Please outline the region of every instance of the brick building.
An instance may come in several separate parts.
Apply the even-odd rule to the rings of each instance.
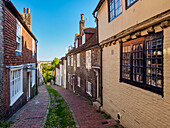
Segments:
[[[93,28],[85,27],[85,22],[83,18],[84,15],[82,13],[80,23],[80,33],[75,35],[74,49],[69,48],[69,51],[67,55],[67,71],[67,88],[74,92],[78,94],[86,97],[92,101],[100,101],[100,49],[97,42],[96,29],[97,28]]]
[[[9,118],[9,117],[13,114],[25,104],[33,97],[36,95],[37,91],[36,77],[37,75],[36,71],[37,63],[37,40],[31,31],[31,18],[30,9],[28,8],[29,9],[24,8],[24,13],[21,15],[14,6],[9,0],[0,0],[0,120]]]
[[[102,63],[103,105],[103,109],[114,118],[121,121],[120,122],[123,126],[131,128],[140,128],[157,127],[161,128],[166,127],[170,127],[170,85],[169,87],[170,79],[170,39],[170,1],[168,0],[100,0],[93,14],[97,21],[99,38],[99,43],[102,48]]]

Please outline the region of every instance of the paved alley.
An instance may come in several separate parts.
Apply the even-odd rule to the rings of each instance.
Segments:
[[[68,90],[62,88],[57,86],[51,86],[60,93],[64,98],[70,106],[71,108],[74,112],[78,122],[81,128],[108,128],[117,127],[117,123],[112,119],[105,119],[104,116],[96,112],[97,109],[93,106],[89,104],[90,103],[84,100],[86,99],[81,98],[78,96],[74,94]]]
[[[44,117],[45,116],[49,101],[48,93],[45,87],[46,86],[40,86],[38,89],[39,92],[38,96],[37,96],[26,104],[23,108],[20,109],[17,113],[12,116],[10,120],[15,123],[10,127],[15,128],[13,127],[22,128],[39,128],[43,125],[42,124]]]

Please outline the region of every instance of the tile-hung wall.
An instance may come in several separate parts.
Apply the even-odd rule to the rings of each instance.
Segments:
[[[29,100],[34,96],[36,91],[34,90],[36,89],[35,82],[35,71],[27,70],[27,67],[36,67],[37,58],[36,57],[36,42],[31,38],[33,38],[29,33],[28,31],[20,21],[14,16],[13,11],[10,10],[10,2],[8,6],[4,6],[2,2],[7,2],[9,1],[0,1],[0,5],[4,7],[0,7],[0,15],[3,10],[3,14],[6,17],[2,16],[1,15],[0,20],[4,22],[3,27],[1,27],[0,28],[1,29],[3,28],[3,34],[0,29],[1,34],[0,35],[4,35],[3,39],[3,43],[2,45],[2,40],[0,38],[0,45],[2,46],[0,49],[0,55],[2,59],[1,62],[0,67],[1,72],[2,70],[0,77],[2,78],[1,74],[2,76],[3,74],[3,79],[0,79],[0,84],[3,84],[3,86],[0,86],[0,90],[4,91],[0,93],[0,98],[1,98],[0,102],[3,101],[3,103],[0,103],[0,110],[3,115],[1,116],[4,118],[8,118],[20,108]],[[29,83],[27,83],[27,79],[28,73],[29,72],[30,79]],[[28,85],[30,85],[29,91],[29,96],[27,99],[27,95]],[[4,52],[2,48],[6,48]],[[33,55],[32,57],[33,52],[34,49],[34,58]],[[3,57],[2,58],[1,53],[3,53]],[[32,48],[33,46],[35,46],[33,50]],[[2,61],[3,59],[3,64],[2,66]],[[0,120],[2,119],[1,117]]]
[[[3,54],[4,50],[3,43],[3,34],[2,36],[3,30],[3,20],[4,12],[3,14],[4,5],[3,0],[0,0],[0,99],[4,98],[3,97],[3,87],[2,89],[3,85],[3,71],[4,73],[3,66],[3,62],[4,64],[3,59]],[[2,114],[1,116],[2,112],[2,103],[3,103],[1,99],[0,102],[0,118],[2,118]]]

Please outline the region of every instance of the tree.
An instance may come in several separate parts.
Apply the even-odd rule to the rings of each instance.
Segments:
[[[56,66],[59,62],[61,60],[57,58],[53,58],[55,59],[51,62],[51,66],[49,62],[49,64],[43,64],[42,62],[41,66],[42,64],[42,70],[43,78],[46,85],[49,81],[50,83],[52,79],[54,79],[53,75],[52,77],[52,72],[55,68],[55,64]]]

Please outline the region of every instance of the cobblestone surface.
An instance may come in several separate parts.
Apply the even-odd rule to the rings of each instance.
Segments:
[[[41,86],[37,89],[39,90],[39,94],[35,98],[30,101],[22,108],[15,114],[11,117],[10,121],[14,122],[14,124],[10,127],[13,128],[39,128],[43,125],[42,124],[44,117],[45,116],[49,101],[48,93],[45,87],[46,86]]]
[[[107,128],[122,127],[118,125],[117,122],[112,119],[105,119],[104,116],[99,113],[96,112],[97,109],[93,106],[89,104],[86,100],[74,94],[68,90],[62,88],[57,86],[51,86],[56,90],[62,95],[69,105],[75,114],[76,117],[79,124],[81,128]]]

